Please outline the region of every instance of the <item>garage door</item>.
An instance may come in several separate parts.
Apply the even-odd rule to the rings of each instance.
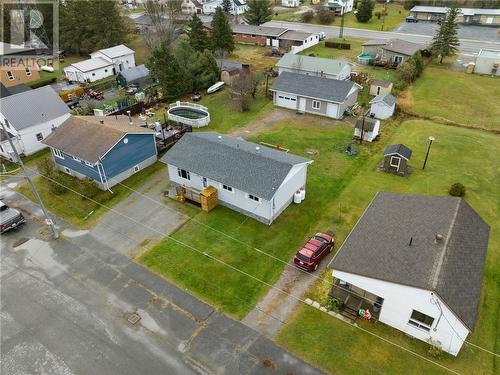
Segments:
[[[297,97],[284,94],[282,94],[276,93],[276,105],[283,107],[292,109],[296,109],[297,107]]]

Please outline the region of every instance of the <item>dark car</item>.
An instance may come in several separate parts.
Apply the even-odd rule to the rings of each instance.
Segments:
[[[410,16],[406,17],[406,22],[411,23],[417,23],[419,22],[417,18],[413,16]]]
[[[306,242],[303,246],[296,254],[294,258],[294,264],[298,267],[307,271],[313,271],[317,270],[322,259],[328,255],[332,251],[334,244],[334,238],[328,234],[322,233],[317,233]]]
[[[26,221],[24,217],[21,212],[16,209],[9,207],[0,200],[0,233],[2,234],[7,231],[15,228],[20,225]]]

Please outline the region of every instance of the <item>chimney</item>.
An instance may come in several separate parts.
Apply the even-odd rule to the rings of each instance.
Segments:
[[[126,112],[128,116],[129,120],[129,124],[133,124],[133,122],[131,116],[131,112],[130,110],[126,110],[128,111]]]

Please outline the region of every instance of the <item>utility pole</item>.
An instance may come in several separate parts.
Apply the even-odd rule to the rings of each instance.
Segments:
[[[387,11],[387,4],[389,1],[390,0],[386,0],[386,2],[384,4],[384,11],[382,19],[381,31],[384,31],[385,23],[385,19]]]
[[[42,210],[45,217],[46,224],[50,226],[52,233],[52,238],[55,239],[59,238],[56,226],[52,220],[49,216],[47,211],[36,188],[28,174],[25,168],[24,164],[13,143],[10,134],[7,130],[5,125],[1,120],[0,123],[12,149],[17,162],[22,170],[24,175],[26,179],[30,185],[34,195],[38,202]]]
[[[344,23],[344,5],[342,5],[341,12],[341,23],[339,33],[339,38],[342,39],[343,39]]]
[[[433,136],[429,136],[428,138],[429,142],[428,148],[426,154],[422,169],[423,170],[425,169],[428,158],[432,144],[435,139]]]

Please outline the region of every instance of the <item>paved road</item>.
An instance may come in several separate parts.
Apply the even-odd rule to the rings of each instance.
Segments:
[[[23,208],[28,213],[32,211],[27,224],[2,236],[0,276],[1,289],[0,320],[1,342],[1,373],[13,375],[24,374],[100,374],[134,374],[320,374],[322,373],[291,355],[257,332],[241,323],[230,319],[217,311],[137,264],[121,253],[102,243],[85,231],[79,232],[59,220],[63,235],[58,241],[50,241],[36,206],[10,190],[4,185],[1,192],[3,200]],[[142,318],[135,326],[126,321],[129,314],[136,311]]]
[[[430,43],[432,36],[428,35],[422,35],[410,33],[390,32],[386,32],[371,30],[356,29],[350,28],[344,28],[344,36],[368,39],[377,39],[400,38],[412,42],[419,43],[426,45]],[[328,37],[337,37],[339,33],[339,27],[333,26],[328,26],[314,25],[295,22],[275,21],[271,21],[264,24],[265,26],[286,27],[292,29],[317,33],[322,31],[326,33]],[[477,53],[481,48],[500,49],[500,41],[477,40],[465,39],[460,39],[461,44],[460,48],[462,52],[471,53]]]

